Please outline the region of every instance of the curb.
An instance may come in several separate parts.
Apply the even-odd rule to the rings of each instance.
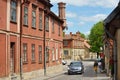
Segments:
[[[53,74],[49,76],[44,76],[46,77],[42,80],[47,80],[53,78],[54,78],[61,75],[65,73],[66,72],[62,72],[58,74]]]

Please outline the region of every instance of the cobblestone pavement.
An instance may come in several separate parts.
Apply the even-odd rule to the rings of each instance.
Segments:
[[[97,73],[96,76],[93,70],[93,72],[91,68],[92,66],[91,65],[92,65],[92,63],[86,63],[86,62],[85,63],[87,64],[87,67],[86,67],[88,70],[86,70],[86,73],[84,74],[83,75],[82,78],[80,80],[112,80],[112,79],[110,79],[110,77],[107,76],[107,77],[105,73]],[[56,77],[57,78],[58,76],[61,76],[64,75],[65,72],[66,72],[66,69],[65,68],[67,67],[65,65],[63,66],[63,71],[59,72],[59,73],[55,73],[56,74],[46,75],[46,76],[40,76],[41,77],[35,78],[35,79],[30,79],[30,80],[52,80],[52,78],[55,78]],[[88,67],[90,67],[88,68]],[[90,68],[90,69],[89,69]],[[91,70],[91,71],[90,70]],[[91,72],[92,72],[92,73]]]

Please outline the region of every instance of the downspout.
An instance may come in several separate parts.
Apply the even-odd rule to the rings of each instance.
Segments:
[[[23,67],[22,62],[22,11],[23,13],[22,9],[22,5],[25,3],[21,1],[23,0],[20,0],[20,80],[22,80],[23,79],[22,74],[23,76],[22,71],[23,70],[22,67]]]
[[[45,23],[46,19],[45,21],[46,16],[45,12],[47,11],[45,7],[44,11],[44,32],[43,37],[44,39],[43,40],[44,52],[44,76],[46,76],[46,28],[45,27],[46,27]]]
[[[117,44],[116,40],[110,33],[106,28],[105,26],[105,31],[108,35],[113,41],[113,49],[114,55],[113,53],[114,65],[114,73],[113,80],[118,80],[117,77]]]

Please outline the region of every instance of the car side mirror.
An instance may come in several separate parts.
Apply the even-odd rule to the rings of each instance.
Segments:
[[[66,65],[69,67],[71,65]]]

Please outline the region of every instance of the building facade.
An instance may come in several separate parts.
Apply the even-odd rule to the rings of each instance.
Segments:
[[[63,50],[64,48],[63,52],[63,56],[62,54],[63,59],[67,59],[78,60],[82,60],[86,58],[89,58],[90,57],[89,52],[90,45],[89,45],[85,39],[81,37],[80,32],[76,32],[76,34],[72,34],[72,32],[69,33],[71,34],[65,34],[63,40]]]
[[[63,30],[66,26],[65,11],[65,3],[62,2],[58,3],[59,9],[59,16],[56,15],[50,10],[53,5],[51,4],[49,0],[0,0],[1,13],[0,14],[0,46],[1,51],[0,56],[0,80],[10,80],[14,78],[18,80],[22,78],[27,79],[33,78],[42,75],[49,74],[53,72],[60,71],[61,67],[61,56],[63,48],[63,35],[62,37]],[[59,66],[59,71],[58,69]],[[57,69],[56,71],[54,70]]]
[[[104,21],[104,23],[105,27],[104,25],[105,31],[105,42],[104,40],[105,46],[105,54],[109,56],[107,56],[105,57],[111,56],[107,59],[109,59],[109,66],[111,66],[113,67],[108,69],[114,70],[112,72],[113,80],[120,80],[120,68],[119,70],[120,62],[120,36],[119,38],[120,34],[120,3],[119,1],[118,5],[111,13]]]

